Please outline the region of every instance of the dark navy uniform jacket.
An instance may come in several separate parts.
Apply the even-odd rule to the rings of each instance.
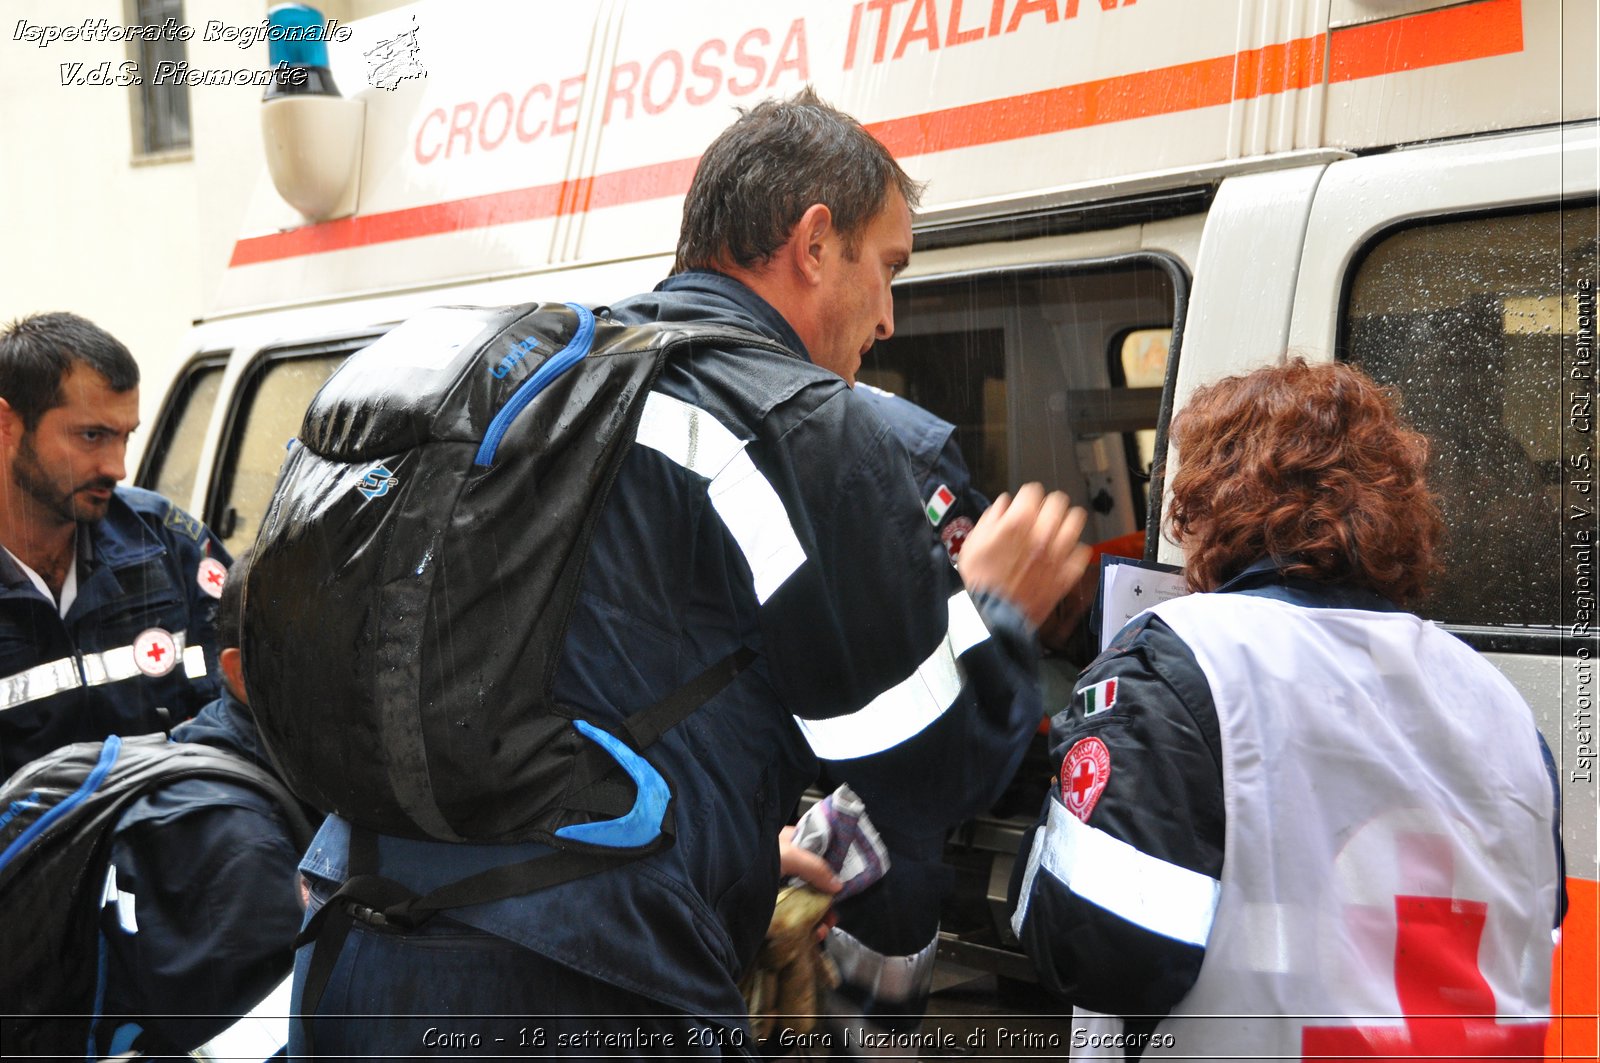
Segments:
[[[108,882],[100,919],[103,959],[96,1039],[101,1054],[114,1054],[134,1046],[148,1055],[181,1054],[209,1040],[256,1004],[289,973],[301,915],[295,869],[302,852],[286,815],[274,800],[249,785],[218,779],[181,779],[138,800],[121,816],[113,836]],[[172,733],[173,740],[211,745],[272,771],[248,708],[226,693]]]
[[[924,513],[939,537],[934,557],[956,563],[965,537],[990,502],[974,485],[970,471],[955,438],[955,426],[905,398],[859,382],[853,391],[882,417],[907,451]],[[889,872],[878,884],[838,905],[838,926],[865,947],[885,957],[903,957],[924,952],[937,936],[942,901],[953,885],[953,872],[942,861],[943,838],[921,838],[917,849],[891,848]],[[926,1000],[918,998],[892,1002],[917,1021]],[[873,1018],[889,1022],[888,1014],[874,1011]],[[880,818],[869,805],[868,812],[875,822]],[[874,1001],[857,1001],[871,1010]]]
[[[1010,776],[1042,711],[1031,675],[1035,651],[1031,632],[1017,610],[998,600],[973,601],[936,545],[904,448],[882,418],[837,377],[804,359],[753,349],[697,349],[663,368],[640,437],[623,461],[592,541],[554,690],[558,699],[607,727],[660,698],[743,644],[758,652],[754,664],[653,746],[650,756],[676,790],[677,844],[652,857],[523,897],[451,911],[451,917],[674,1009],[742,1024],[744,1005],[735,985],[765,935],[778,883],[777,834],[824,760],[862,796],[892,846],[924,849],[989,802]],[[613,307],[618,320],[704,322],[740,326],[801,353],[805,349],[781,315],[742,284],[717,274],[694,271]],[[540,851],[537,845],[473,846],[381,838],[378,872],[420,892]],[[302,863],[317,895],[345,876],[349,824],[331,816]],[[741,446],[750,463],[700,464]],[[320,1010],[340,1012],[336,976]],[[494,1011],[493,988],[483,987],[481,1011]],[[427,971],[395,971],[390,978],[426,978]]]
[[[954,436],[955,426],[912,402],[892,393],[859,382],[854,389],[855,395],[869,404],[885,421],[906,448],[925,512],[952,561],[956,561],[965,538],[990,502],[973,484],[971,473]]]
[[[8,776],[23,764],[68,743],[155,732],[188,718],[221,693],[214,634],[215,605],[230,555],[202,523],[157,494],[134,488],[117,488],[105,519],[78,527],[78,594],[65,619],[6,553],[0,552],[0,775]]]

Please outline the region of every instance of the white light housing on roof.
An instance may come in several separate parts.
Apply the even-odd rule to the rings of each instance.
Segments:
[[[283,4],[269,12],[269,55],[274,77],[265,94],[261,114],[263,139],[269,172],[280,196],[312,223],[353,215],[357,206],[364,120],[364,102],[340,96],[329,69],[322,13],[304,4]]]

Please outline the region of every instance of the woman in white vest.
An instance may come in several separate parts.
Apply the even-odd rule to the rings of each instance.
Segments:
[[[1401,422],[1394,399],[1353,367],[1291,361],[1201,389],[1171,425],[1181,466],[1173,479],[1168,532],[1185,550],[1189,594],[1137,616],[1079,679],[1073,702],[1053,720],[1052,753],[1062,767],[1017,867],[1013,925],[1046,985],[1076,1006],[1073,1057],[1264,1059],[1541,1056],[1548,1018],[1553,924],[1564,906],[1554,769],[1528,706],[1500,673],[1455,637],[1399,608],[1425,591],[1443,525],[1423,479],[1428,443]]]

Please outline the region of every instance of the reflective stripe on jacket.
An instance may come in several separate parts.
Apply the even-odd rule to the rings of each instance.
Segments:
[[[68,743],[153,732],[186,720],[221,692],[214,637],[216,595],[220,594],[220,572],[207,559],[226,567],[232,558],[205,526],[160,496],[134,488],[118,488],[103,521],[79,526],[79,591],[65,619],[10,559],[0,553],[0,772],[9,775],[26,762]]]

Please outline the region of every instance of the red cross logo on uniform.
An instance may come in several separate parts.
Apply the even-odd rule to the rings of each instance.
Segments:
[[[133,642],[134,665],[139,672],[150,677],[164,676],[173,670],[178,662],[178,646],[174,637],[162,628],[150,628],[140,633]]]
[[[1071,780],[1071,789],[1075,799],[1081,801],[1085,799],[1089,790],[1093,787],[1097,774],[1093,766],[1087,760],[1079,763]]]
[[[1111,764],[1109,750],[1101,739],[1089,736],[1074,744],[1064,758],[1060,774],[1062,799],[1067,809],[1085,823],[1108,783]]]
[[[196,582],[202,591],[213,598],[220,598],[227,576],[227,568],[214,558],[207,557],[200,561],[196,575]]]
[[[1548,1022],[1502,1024],[1496,1021],[1496,998],[1479,965],[1480,946],[1488,913],[1487,903],[1448,897],[1401,894],[1393,897],[1396,930],[1394,958],[1395,990],[1404,1021],[1399,1024],[1305,1028],[1302,1032],[1302,1058],[1323,1063],[1363,1060],[1394,1060],[1424,1057],[1438,1059],[1542,1057]],[[1449,851],[1427,836],[1400,834],[1401,861],[1442,861],[1446,868],[1452,862]]]

